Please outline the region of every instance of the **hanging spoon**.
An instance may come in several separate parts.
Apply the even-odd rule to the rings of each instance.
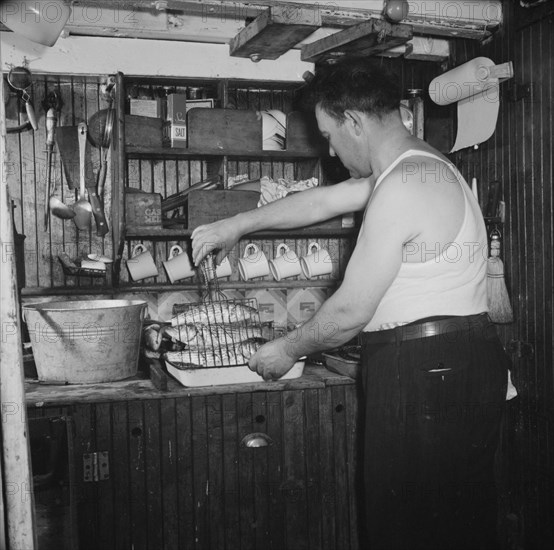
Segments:
[[[47,113],[46,119],[47,137],[46,143],[47,145],[47,191],[50,195],[51,181],[52,156],[55,137],[56,116],[54,108],[50,108]],[[63,219],[70,219],[76,216],[74,211],[55,196],[56,185],[54,182],[54,186],[48,200],[48,208],[51,213],[57,217]],[[45,230],[48,230],[48,210],[45,217]]]
[[[78,127],[80,174],[79,198],[72,207],[75,213],[74,222],[79,230],[84,230],[89,229],[92,215],[92,207],[85,197],[85,155],[87,135],[87,125],[84,123],[80,123]]]

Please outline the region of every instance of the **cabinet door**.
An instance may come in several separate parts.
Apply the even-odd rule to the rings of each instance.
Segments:
[[[32,489],[24,486],[8,487],[9,490],[17,490],[22,492],[22,498],[31,498],[31,490],[34,504],[37,540],[40,550],[73,550],[77,548],[77,532],[75,523],[74,462],[72,439],[72,419],[65,408],[31,408],[28,412],[28,433],[31,455],[33,482]]]
[[[354,385],[342,385],[329,388],[211,395],[77,406],[74,413],[79,499],[79,537],[81,549],[188,550],[250,550],[345,550],[358,548],[355,496],[355,449],[356,405]],[[80,457],[93,453],[104,456],[109,463],[109,475],[88,480]]]

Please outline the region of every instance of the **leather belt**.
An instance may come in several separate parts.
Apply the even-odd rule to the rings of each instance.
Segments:
[[[434,320],[421,320],[397,327],[380,331],[362,332],[360,336],[362,345],[394,343],[404,341],[448,334],[457,332],[477,329],[482,330],[489,326],[494,327],[486,313],[467,316],[456,316],[446,317]]]

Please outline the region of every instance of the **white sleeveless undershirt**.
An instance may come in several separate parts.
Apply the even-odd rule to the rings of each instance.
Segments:
[[[464,195],[465,214],[458,234],[441,252],[439,243],[429,243],[422,245],[407,243],[404,248],[404,260],[395,279],[382,298],[373,317],[363,331],[383,330],[432,316],[452,316],[477,314],[488,311],[486,288],[486,271],[488,248],[486,229],[480,208],[469,186],[454,165],[431,153],[418,150],[409,150],[399,156],[379,177],[374,188],[377,188],[394,168],[408,157],[427,157],[438,160],[445,169],[440,175],[444,177],[455,177],[459,183]],[[419,261],[404,261],[411,256]],[[407,166],[407,173],[414,168]]]

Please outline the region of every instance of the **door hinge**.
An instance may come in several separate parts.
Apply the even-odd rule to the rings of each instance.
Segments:
[[[109,455],[108,451],[104,451],[100,452],[88,453],[83,454],[83,480],[86,482],[93,482],[107,480],[109,479]]]

